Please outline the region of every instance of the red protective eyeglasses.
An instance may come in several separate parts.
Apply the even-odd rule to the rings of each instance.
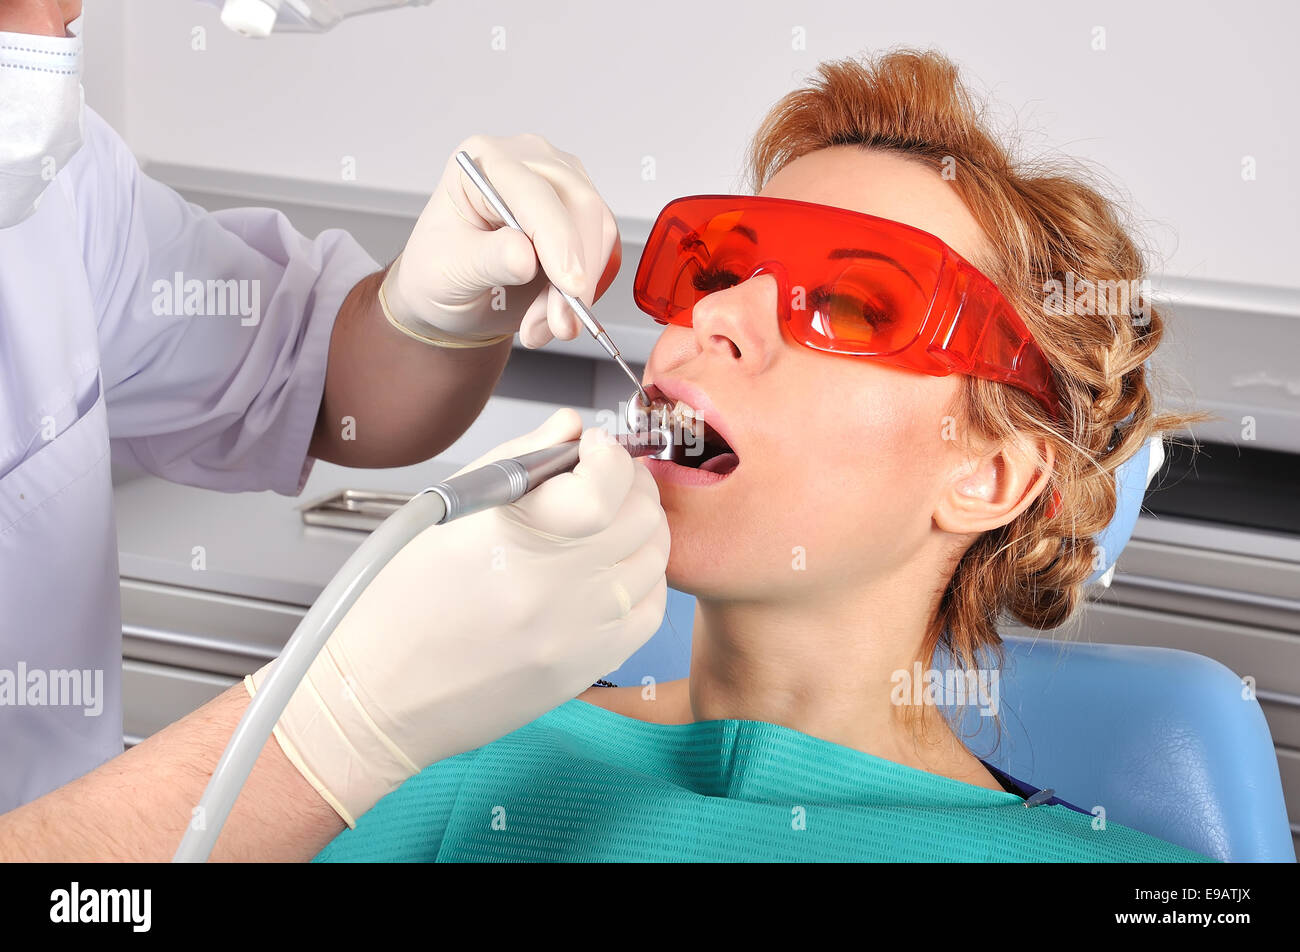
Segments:
[[[1047,361],[1022,321],[991,280],[935,236],[907,225],[837,207],[785,199],[754,196],[703,195],[676,199],[661,211],[650,233],[634,279],[635,303],[659,323],[691,327],[693,307],[704,297],[764,273],[776,278],[782,319],[796,341],[815,350],[874,359],[935,376],[960,373],[1009,384],[1033,395],[1055,419],[1060,415],[1058,396]]]

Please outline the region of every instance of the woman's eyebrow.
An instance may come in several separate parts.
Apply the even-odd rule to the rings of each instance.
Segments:
[[[729,233],[735,233],[739,234],[754,244],[758,245],[758,239],[756,230],[750,227],[741,224],[737,224],[728,229]]]
[[[831,250],[827,257],[829,261],[848,258],[878,260],[890,265],[905,275],[916,286],[919,291],[924,291],[914,275],[894,258],[884,254],[864,249],[846,248],[840,248]]]

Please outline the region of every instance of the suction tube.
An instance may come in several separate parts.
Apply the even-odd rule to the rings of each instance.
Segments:
[[[334,629],[369,584],[396,553],[427,527],[444,521],[447,506],[441,494],[423,491],[387,518],[347,560],[303,618],[244,713],[210,779],[192,821],[174,855],[173,862],[202,862],[206,861],[247,778],[292,695]]]
[[[364,590],[396,553],[425,529],[491,507],[513,502],[551,477],[572,470],[578,462],[578,441],[572,441],[514,458],[495,461],[424,490],[392,514],[366,538],[329,583],[301,621],[242,716],[205,789],[193,819],[173,857],[174,862],[206,862],[246,780],[293,693],[333,631]],[[617,439],[634,457],[663,453],[665,434],[652,432]]]

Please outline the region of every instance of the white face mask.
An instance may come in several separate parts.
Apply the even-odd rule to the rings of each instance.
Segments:
[[[67,25],[68,36],[59,38],[0,31],[0,228],[8,228],[32,216],[45,189],[82,145],[83,113],[81,17]]]

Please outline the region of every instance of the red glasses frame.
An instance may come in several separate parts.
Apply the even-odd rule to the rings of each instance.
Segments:
[[[636,304],[659,323],[690,327],[694,304],[709,294],[761,274],[771,274],[778,282],[781,318],[796,341],[815,350],[878,360],[938,377],[959,373],[1009,384],[1030,394],[1056,419],[1060,416],[1059,398],[1048,362],[1021,319],[991,280],[936,236],[904,224],[833,206],[760,196],[702,195],[675,199],[661,211],[650,232],[633,282]]]

